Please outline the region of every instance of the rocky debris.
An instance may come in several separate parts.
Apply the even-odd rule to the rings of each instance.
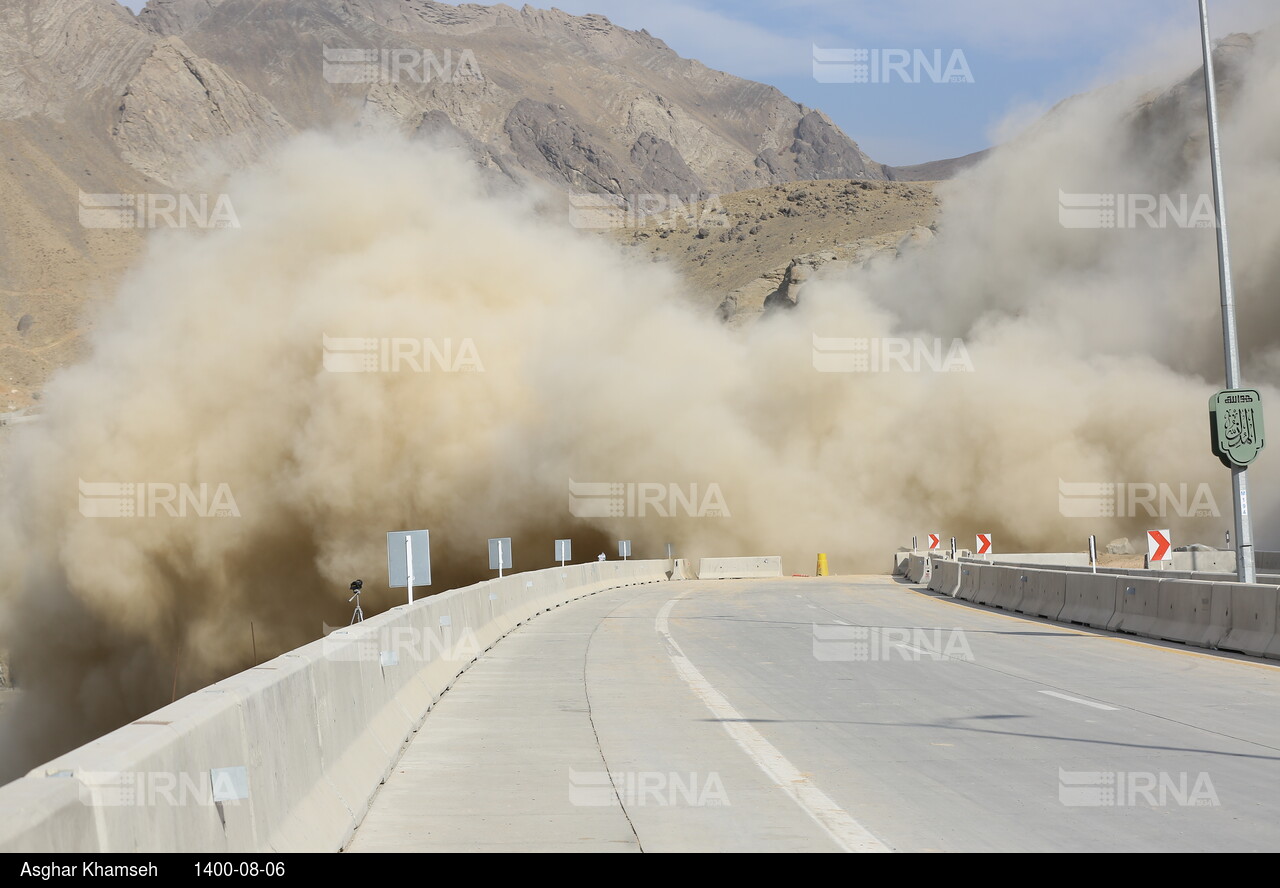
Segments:
[[[910,240],[912,232],[896,232],[860,239],[854,243],[796,257],[785,265],[777,267],[749,284],[730,293],[717,308],[719,318],[732,326],[740,326],[772,312],[794,308],[799,302],[804,288],[815,280],[846,274],[855,270],[866,270],[880,263],[892,262],[900,255],[899,246],[904,240]]]
[[[1128,538],[1119,538],[1108,543],[1106,547],[1106,552],[1111,555],[1135,555],[1136,551]]]
[[[936,236],[932,226],[918,226],[905,231],[889,232],[859,239],[850,244],[838,244],[830,249],[796,256],[784,266],[779,266],[747,285],[729,294],[718,306],[717,313],[721,319],[734,325],[743,323],[757,316],[796,307],[806,285],[819,277],[839,275],[854,270],[867,270],[877,265],[893,261],[908,253],[925,248],[935,240]],[[786,196],[787,204],[803,206],[813,198],[808,189],[797,189]],[[860,192],[858,186],[847,186],[842,195]],[[788,210],[784,205],[779,212]]]
[[[681,210],[653,216],[633,212],[622,226],[605,235],[626,248],[643,252],[650,261],[669,261],[688,282],[690,297],[734,326],[761,316],[767,299],[771,310],[795,304],[809,280],[833,262],[861,268],[887,261],[930,242],[938,205],[931,183],[893,183],[871,180],[844,179],[782,184],[685,203]]]
[[[813,280],[819,269],[824,269],[828,272],[835,273],[848,270],[851,262],[838,258],[838,253],[832,250],[819,253],[811,254],[793,259],[784,272],[779,287],[765,298],[763,305],[765,311],[778,308],[787,309],[792,308],[799,302],[800,292],[804,285]]]
[[[928,245],[934,241],[936,236],[933,227],[916,227],[903,236],[896,246],[896,254],[899,258],[904,254]]]
[[[16,329],[19,334],[25,334],[32,326],[34,322],[33,316],[29,314],[24,314],[19,320]]]

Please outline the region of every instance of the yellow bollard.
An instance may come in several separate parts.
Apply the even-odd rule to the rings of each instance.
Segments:
[[[827,557],[825,553],[819,553],[817,557],[817,563],[816,576],[829,576]]]

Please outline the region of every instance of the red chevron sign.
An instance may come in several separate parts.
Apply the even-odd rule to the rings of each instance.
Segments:
[[[990,533],[983,534],[981,533],[977,535],[977,541],[976,554],[982,555],[986,554],[990,554],[992,545]]]
[[[930,551],[937,550],[940,546],[940,534],[931,533],[927,535],[929,543],[928,548]]]
[[[1149,562],[1171,560],[1170,552],[1171,548],[1171,535],[1169,530],[1152,530],[1147,532]]]

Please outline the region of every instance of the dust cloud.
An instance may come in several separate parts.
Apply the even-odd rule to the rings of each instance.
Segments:
[[[1172,527],[1176,542],[1219,542],[1231,521],[1229,475],[1209,453],[1205,402],[1222,380],[1214,239],[1212,228],[1064,229],[1058,193],[1203,193],[1209,190],[1198,106],[1190,99],[1154,105],[1121,86],[1065,104],[961,181],[949,184],[936,242],[871,271],[810,285],[797,308],[738,332],[692,310],[674,273],[621,253],[532,194],[495,195],[455,153],[389,140],[354,142],[308,134],[226,184],[240,228],[156,231],[142,260],[95,323],[92,355],[47,386],[45,420],[13,430],[0,521],[0,557],[8,575],[0,605],[0,648],[9,648],[22,694],[4,713],[0,775],[7,778],[230,672],[318,637],[322,624],[346,623],[348,581],[363,577],[369,614],[401,602],[402,591],[385,589],[385,532],[426,526],[432,533],[434,592],[487,577],[486,538],[512,535],[517,570],[550,566],[554,538],[572,537],[578,561],[633,539],[635,557],[661,557],[668,541],[683,555],[782,554],[787,572],[810,573],[817,552],[828,552],[835,572],[885,571],[890,551],[931,530],[971,543],[974,532],[993,532],[998,551],[1083,550],[1086,535],[1137,537],[1146,527]],[[1261,38],[1228,105],[1225,134],[1246,380],[1277,404],[1280,344],[1276,343],[1280,173],[1279,53]],[[1219,516],[1126,514],[1089,520],[1064,515],[1060,481],[1207,486]],[[813,337],[911,342],[916,364],[877,372],[820,372]],[[1263,458],[1253,475],[1259,543],[1274,545],[1276,461]],[[134,482],[140,518],[92,519],[104,482]],[[936,341],[957,360],[936,373],[928,359]]]

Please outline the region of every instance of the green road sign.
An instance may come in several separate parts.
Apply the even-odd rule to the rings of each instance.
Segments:
[[[1245,467],[1254,461],[1263,448],[1265,436],[1261,398],[1257,390],[1223,390],[1209,400],[1213,452],[1228,468]]]

